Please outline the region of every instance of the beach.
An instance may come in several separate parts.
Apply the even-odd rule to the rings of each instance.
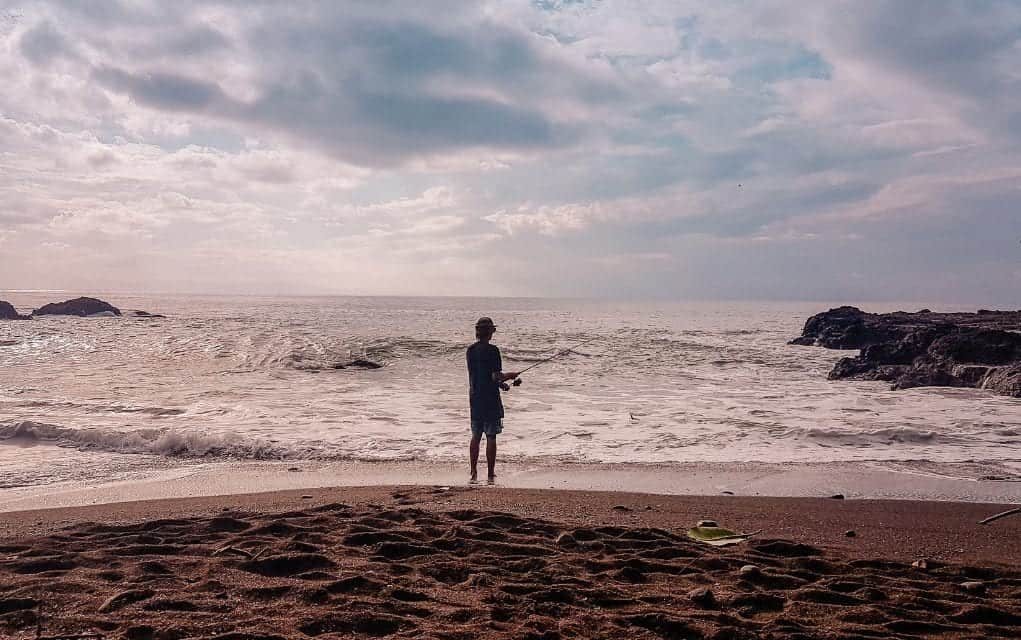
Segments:
[[[346,640],[372,638],[444,640],[1021,640],[1021,163],[1021,0],[844,3],[549,0],[463,2],[12,1],[0,3],[0,493],[0,640]]]
[[[925,388],[893,392],[883,383],[826,380],[839,352],[787,344],[812,308],[806,305],[714,304],[624,304],[570,300],[403,298],[121,298],[118,304],[165,313],[167,317],[44,318],[2,327],[0,361],[11,374],[0,381],[0,638],[287,640],[313,638],[573,638],[796,639],[1021,637],[1021,516],[977,523],[1018,503],[1021,475],[1017,401],[976,389]],[[584,339],[589,343],[526,375],[526,383],[504,396],[508,419],[500,439],[497,486],[466,486],[467,408],[464,365],[465,331],[483,307],[512,327],[501,337],[506,367],[523,368]],[[719,549],[688,538],[686,531],[705,519],[750,538]],[[35,306],[38,296],[16,300],[22,308]],[[358,359],[380,368],[349,366]]]
[[[523,462],[500,461],[499,486],[511,489],[549,489],[600,492],[632,492],[671,495],[805,497],[826,497],[837,493],[851,499],[914,500],[1016,504],[1021,486],[1013,476],[987,475],[977,480],[978,474],[996,471],[998,467],[978,463],[936,464],[926,461],[904,461],[895,465],[857,462],[805,463],[550,464],[535,460]],[[120,502],[129,502],[349,486],[384,486],[409,483],[457,486],[467,482],[466,462],[444,463],[423,461],[269,462],[202,462],[107,482],[96,482],[90,479],[47,483],[0,490],[0,514],[6,512],[86,506]]]
[[[1008,517],[983,526],[977,521],[1004,510],[1003,504],[730,496],[675,496],[635,493],[413,485],[329,488],[129,502],[5,513],[0,530],[0,630],[14,638],[35,638],[37,626],[49,635],[95,633],[104,638],[345,638],[349,637],[644,638],[1017,638],[1021,629],[1021,517]],[[738,532],[757,533],[745,543],[719,549],[687,538],[684,531],[705,518]]]

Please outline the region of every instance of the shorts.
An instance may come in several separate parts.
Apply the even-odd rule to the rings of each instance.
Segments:
[[[503,431],[502,419],[481,420],[473,419],[471,422],[471,429],[473,437],[480,437],[484,432],[489,437],[494,437]]]

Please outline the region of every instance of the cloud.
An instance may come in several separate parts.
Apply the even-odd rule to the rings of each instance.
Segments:
[[[77,56],[74,46],[48,21],[44,21],[23,34],[19,43],[20,52],[29,60],[38,65],[47,66],[56,59],[64,56],[73,58]]]
[[[600,203],[576,203],[552,207],[544,205],[532,210],[524,206],[515,211],[499,211],[485,218],[488,221],[492,222],[509,235],[530,231],[548,235],[556,235],[566,231],[582,229],[599,219],[603,215]]]
[[[584,136],[589,123],[572,113],[620,98],[614,83],[558,57],[556,50],[530,32],[493,24],[480,15],[453,25],[435,20],[395,18],[392,13],[364,14],[321,4],[316,19],[266,5],[256,18],[238,23],[235,43],[240,55],[258,56],[264,64],[225,69],[220,81],[209,81],[208,69],[187,64],[168,70],[167,52],[218,55],[216,48],[229,46],[226,36],[208,26],[194,27],[162,48],[131,46],[131,60],[108,59],[94,66],[90,75],[102,86],[145,107],[174,114],[202,118],[248,130],[276,133],[300,144],[309,144],[346,162],[369,167],[403,165],[420,158],[474,149],[541,150],[569,147]]]
[[[1017,299],[1017,153],[1021,138],[1021,8],[1010,0],[963,3],[939,0],[810,3],[779,0],[757,3],[650,0],[639,7],[599,2],[268,3],[201,2],[40,2],[11,4],[0,19],[0,232],[7,276],[26,287],[67,288],[100,282],[118,288],[319,292],[735,297],[927,296],[1008,306]],[[496,275],[489,266],[496,256],[511,269]]]
[[[116,68],[103,67],[95,70],[93,78],[102,84],[114,90],[126,93],[142,104],[156,109],[201,111],[208,108],[215,109],[222,106],[229,107],[230,102],[217,84],[193,79],[170,73],[162,73],[132,74]]]

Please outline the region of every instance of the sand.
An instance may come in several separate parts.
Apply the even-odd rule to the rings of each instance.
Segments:
[[[849,498],[1014,503],[1021,495],[1021,466],[1000,463],[844,462],[789,464],[752,462],[648,464],[539,464],[500,460],[500,485],[517,489],[568,489],[598,491],[631,491],[661,494],[808,497],[841,493]],[[337,486],[401,485],[411,479],[420,484],[461,484],[467,479],[464,464],[416,461],[340,461],[332,462],[310,461],[266,462],[247,461],[188,464],[179,468],[134,475],[121,481],[96,484],[85,477],[82,481],[35,485],[0,490],[0,512],[89,505],[117,502],[307,489]]]
[[[107,638],[228,639],[397,637],[414,638],[826,638],[1021,638],[1021,516],[979,527],[977,521],[1004,509],[1003,505],[947,502],[678,496],[627,493],[419,486],[322,489],[137,502],[5,513],[0,528],[0,638],[92,632]],[[716,549],[685,538],[684,529],[705,517],[735,530],[762,531],[748,543]]]

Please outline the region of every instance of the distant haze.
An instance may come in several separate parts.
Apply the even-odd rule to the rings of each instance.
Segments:
[[[641,2],[231,2],[102,1],[98,2],[1,2],[0,24],[0,288],[258,293],[915,300],[1007,307],[1021,305],[1021,7],[1017,1]]]

